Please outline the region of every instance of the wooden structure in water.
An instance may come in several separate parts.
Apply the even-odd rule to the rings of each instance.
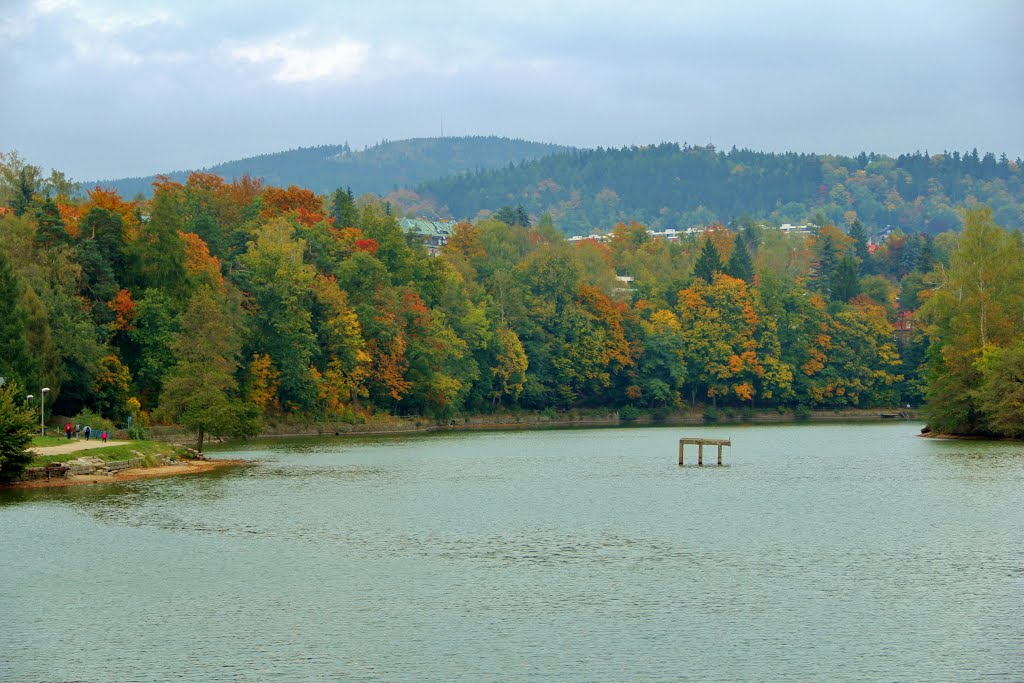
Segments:
[[[684,449],[685,445],[696,445],[698,449],[698,465],[703,467],[703,446],[717,446],[717,465],[722,466],[723,445],[731,447],[731,439],[725,439],[694,438],[686,437],[682,437],[679,441],[679,466],[684,465]]]

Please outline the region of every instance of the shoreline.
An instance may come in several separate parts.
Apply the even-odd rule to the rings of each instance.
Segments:
[[[270,424],[262,433],[250,438],[259,439],[306,436],[350,436],[437,432],[442,431],[508,430],[577,427],[614,427],[699,425],[708,427],[753,424],[788,424],[846,422],[920,422],[924,419],[916,409],[884,408],[847,408],[831,410],[815,410],[804,416],[796,416],[790,411],[783,413],[768,409],[745,417],[740,415],[727,416],[711,421],[706,420],[701,412],[668,414],[664,419],[655,419],[648,414],[632,420],[621,419],[616,411],[586,414],[572,413],[550,416],[539,413],[514,414],[510,413],[457,417],[443,423],[425,417],[395,418],[358,424],[323,422]],[[161,436],[155,433],[151,438],[181,445],[189,444],[188,436],[177,431]],[[230,444],[231,440],[210,439],[209,443]]]
[[[21,489],[60,488],[72,486],[122,482],[169,476],[181,476],[208,472],[226,467],[243,465],[249,461],[239,459],[215,459],[211,460],[185,460],[173,464],[130,468],[107,474],[93,474],[73,475],[48,479],[40,479],[14,482],[9,484],[0,485],[0,489]]]
[[[699,425],[707,427],[752,424],[786,424],[842,422],[911,422],[921,421],[916,411],[903,409],[869,409],[848,408],[839,410],[818,410],[804,416],[797,416],[791,412],[766,411],[746,416],[735,416],[709,421],[704,419],[703,413],[675,413],[657,421],[649,414],[633,420],[624,420],[615,412],[585,414],[573,413],[551,416],[540,413],[472,416],[452,419],[446,424],[423,418],[397,418],[355,425],[344,423],[307,423],[274,425],[252,439],[269,439],[308,436],[362,436],[453,431],[465,431],[551,429],[582,427],[614,427]],[[38,489],[121,482],[168,476],[179,476],[203,473],[230,466],[242,465],[249,461],[237,459],[213,459],[209,460],[183,460],[176,463],[151,467],[133,467],[106,474],[88,474],[21,481],[0,485],[0,489]],[[191,442],[184,433],[174,432],[150,437],[162,442],[188,448]],[[67,450],[88,450],[125,443],[112,442],[108,444],[84,446]],[[965,438],[932,434],[920,434],[928,438]],[[211,439],[210,444],[226,445],[232,441]],[[40,452],[61,447],[33,448]]]

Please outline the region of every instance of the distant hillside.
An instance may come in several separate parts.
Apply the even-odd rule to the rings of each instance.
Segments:
[[[422,138],[397,141],[386,141],[362,151],[352,151],[347,144],[302,148],[227,162],[200,170],[217,174],[229,180],[246,175],[264,179],[267,184],[286,187],[293,184],[324,194],[341,187],[350,187],[356,195],[368,192],[384,194],[398,187],[414,186],[426,180],[449,175],[502,168],[512,163],[531,160],[570,149],[564,146],[491,136]],[[140,193],[149,197],[154,176],[143,177],[84,182],[83,187],[89,188],[97,184],[115,188],[126,198]],[[184,182],[191,171],[178,171],[165,174],[175,181]]]
[[[680,228],[734,220],[744,216],[759,220],[796,223],[824,214],[826,219],[841,226],[857,218],[874,230],[890,226],[934,233],[960,227],[959,206],[979,202],[993,207],[997,223],[1011,230],[1024,226],[1024,180],[1021,161],[979,153],[909,154],[893,157],[862,154],[856,157],[790,153],[776,154],[745,150],[717,151],[713,146],[695,147],[666,144],[618,149],[573,150],[505,168],[425,181],[414,193],[400,193],[393,196],[403,208],[426,212],[430,207],[436,215],[468,218],[505,206],[522,206],[534,217],[548,211],[563,230],[574,235],[613,227],[617,222],[636,220],[654,228]]]

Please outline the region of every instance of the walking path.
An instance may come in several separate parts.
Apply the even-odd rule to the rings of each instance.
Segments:
[[[33,447],[28,449],[38,456],[57,455],[77,451],[130,444],[130,441],[115,441],[109,440],[104,444],[101,439],[97,439],[83,440],[71,440],[66,443],[54,446],[42,447]]]

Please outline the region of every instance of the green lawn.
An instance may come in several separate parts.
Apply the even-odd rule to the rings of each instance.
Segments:
[[[43,447],[60,445],[69,441],[63,436],[35,436],[32,440],[31,445],[34,447]]]
[[[50,463],[59,462],[64,462],[85,456],[97,457],[109,462],[153,455],[154,456],[169,455],[181,452],[183,449],[166,443],[150,441],[134,441],[129,444],[118,446],[113,446],[90,449],[61,454],[34,457],[29,467],[40,467]],[[59,445],[52,443],[34,445]]]

